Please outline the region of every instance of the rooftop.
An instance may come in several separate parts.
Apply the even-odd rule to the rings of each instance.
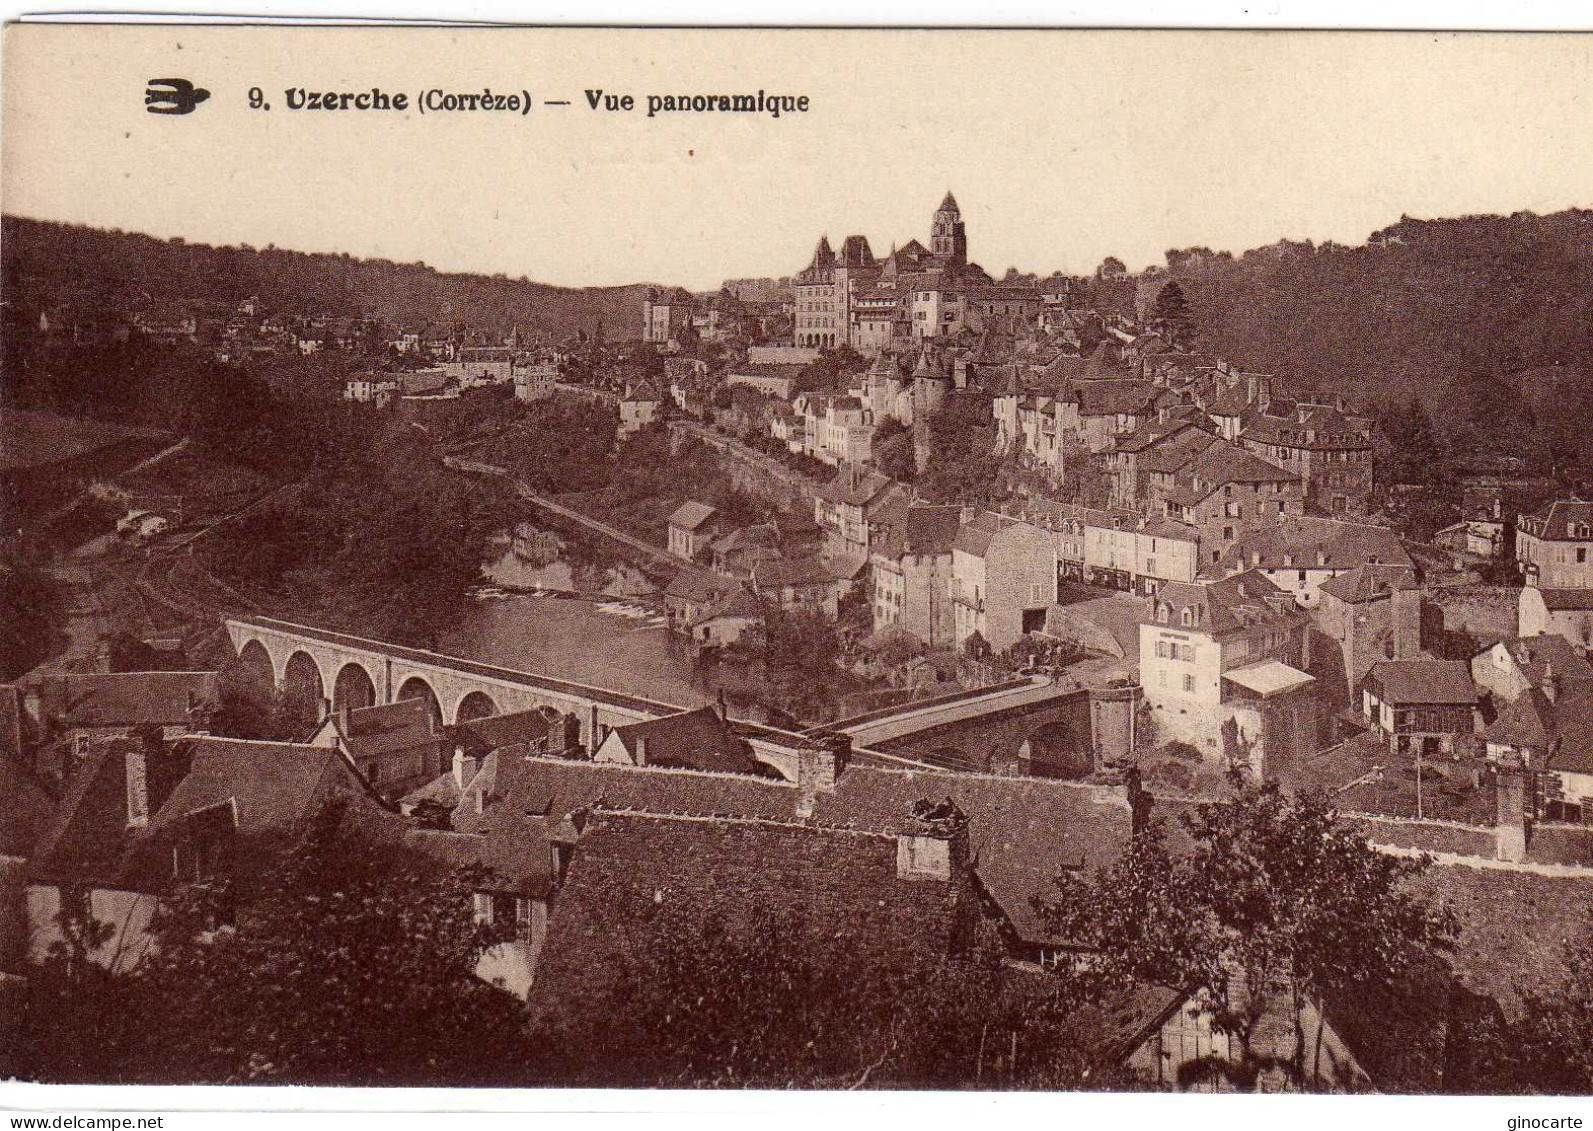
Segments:
[[[1432,705],[1472,705],[1478,700],[1478,694],[1471,677],[1469,664],[1463,661],[1416,659],[1382,660],[1373,665],[1368,678],[1381,689],[1380,698],[1393,704]]]

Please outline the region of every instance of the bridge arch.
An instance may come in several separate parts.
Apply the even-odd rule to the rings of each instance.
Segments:
[[[1020,747],[1019,758],[1032,775],[1073,780],[1087,777],[1093,770],[1092,752],[1088,735],[1082,741],[1074,728],[1063,722],[1049,722],[1037,728],[1027,736]]]
[[[440,727],[445,722],[439,699],[431,683],[421,675],[413,675],[403,681],[395,698],[395,702],[419,699],[426,702],[431,716],[435,724]]]
[[[307,726],[312,726],[322,718],[325,698],[325,685],[319,665],[309,652],[297,649],[287,658],[282,683],[282,696],[284,704],[293,717]]]
[[[237,667],[240,682],[250,696],[263,700],[268,699],[277,689],[277,680],[275,664],[267,648],[257,639],[249,639],[238,652]]]
[[[484,691],[474,690],[464,695],[459,702],[455,712],[455,723],[463,723],[476,719],[498,715],[502,712],[495,700]]]
[[[357,661],[349,661],[342,666],[335,677],[332,699],[333,710],[357,709],[374,705],[377,701],[376,684],[367,669]]]

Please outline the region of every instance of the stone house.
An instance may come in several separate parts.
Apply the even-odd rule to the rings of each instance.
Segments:
[[[1044,631],[1046,613],[1057,601],[1058,568],[1052,535],[1034,524],[991,512],[984,512],[963,523],[953,544],[950,595],[953,611],[955,645],[962,648],[975,634],[997,652],[1005,651],[1026,634]]]
[[[34,741],[31,765],[44,780],[64,785],[97,744],[110,739],[127,737],[140,727],[157,727],[166,739],[209,732],[219,701],[219,673],[215,672],[102,672],[47,675],[23,692],[23,706]]]
[[[1414,572],[1414,563],[1395,531],[1376,525],[1311,516],[1287,514],[1232,544],[1215,564],[1207,566],[1203,572],[1219,575],[1258,569],[1276,585],[1292,593],[1301,607],[1312,608],[1318,603],[1322,585],[1336,577],[1369,566],[1387,566]]]
[[[1552,633],[1560,636],[1583,652],[1593,650],[1593,587],[1551,588],[1529,585],[1522,588],[1518,598],[1517,635],[1526,637]]]
[[[719,512],[713,506],[689,500],[677,507],[668,520],[668,549],[671,554],[689,560],[695,560],[707,551],[712,541],[725,531],[726,524]]]
[[[845,586],[843,579],[831,568],[817,557],[770,558],[757,562],[752,569],[752,589],[757,598],[780,610],[791,612],[800,611],[815,612],[833,620],[839,615],[839,600]]]
[[[697,303],[694,297],[679,287],[660,290],[650,289],[643,302],[642,341],[665,347],[676,344],[689,328]]]
[[[441,723],[434,704],[425,699],[417,698],[353,708],[346,703],[326,717],[309,740],[309,745],[338,748],[375,792],[391,802],[442,773],[454,746]]]
[[[1564,684],[1552,675],[1505,705],[1495,720],[1478,735],[1488,761],[1500,767],[1524,770],[1531,784],[1532,814],[1540,820],[1593,825],[1593,680]]]
[[[1593,686],[1593,666],[1562,637],[1552,634],[1527,637],[1509,637],[1495,641],[1475,654],[1469,662],[1473,681],[1485,698],[1484,710],[1488,715],[1496,714],[1500,705],[1513,702],[1528,691],[1541,688],[1550,680],[1568,690],[1580,685]]]
[[[739,774],[757,777],[781,777],[779,771],[758,759],[753,746],[734,732],[722,709],[712,705],[612,728],[602,737],[593,754],[594,762]]]
[[[679,633],[688,633],[690,625],[717,607],[741,586],[738,582],[697,569],[684,569],[673,578],[663,593],[669,630]]]
[[[814,497],[814,520],[823,533],[823,553],[826,558],[847,561],[866,560],[874,541],[888,525],[900,521],[913,496],[911,488],[878,472],[847,464]]]
[[[1517,516],[1515,554],[1530,585],[1551,589],[1593,588],[1593,502],[1571,499],[1552,502],[1536,514]]]
[[[1312,650],[1312,671],[1320,682],[1325,702],[1341,708],[1357,703],[1360,688],[1375,662],[1387,659],[1416,659],[1421,653],[1422,594],[1416,572],[1407,566],[1371,564],[1334,576],[1318,585],[1316,602],[1308,607],[1315,639]]]
[[[1152,510],[1196,529],[1205,566],[1216,564],[1239,540],[1257,532],[1273,528],[1284,516],[1298,516],[1304,512],[1303,483],[1296,477],[1222,439],[1216,441],[1174,473],[1152,472],[1147,490]]]
[[[28,862],[26,897],[27,948],[31,959],[39,962],[62,936],[57,916],[66,898],[81,898],[84,909],[113,930],[91,955],[93,961],[125,970],[137,963],[149,945],[151,922],[162,894],[174,887],[224,878],[245,880],[256,874],[272,851],[289,843],[327,800],[339,795],[364,805],[375,805],[359,776],[338,751],[310,745],[191,736],[168,741],[151,736],[146,740],[121,738],[99,744],[77,772]]]
[[[894,631],[907,633],[931,648],[949,645],[954,640],[955,618],[948,587],[952,572],[953,547],[962,521],[960,507],[913,504],[907,508],[903,522],[886,527],[871,553],[873,585],[873,631],[880,636]]]
[[[743,636],[762,627],[764,616],[762,605],[755,596],[744,589],[739,589],[688,624],[688,636],[696,647],[725,647],[739,641]]]
[[[618,429],[618,438],[624,439],[657,420],[663,401],[650,381],[644,381],[628,391],[619,404],[620,419]]]
[[[1425,659],[1379,660],[1370,671],[1362,688],[1362,713],[1374,730],[1385,740],[1392,754],[1412,754],[1424,758],[1456,757],[1469,753],[1470,740],[1479,725],[1478,696],[1467,662]]]
[[[1372,435],[1374,420],[1350,414],[1340,406],[1270,401],[1247,408],[1242,419],[1239,442],[1244,449],[1295,475],[1305,484],[1305,503],[1315,511],[1334,514],[1364,513],[1369,507],[1372,484]]]
[[[1139,672],[1150,714],[1160,740],[1187,742],[1213,763],[1241,753],[1227,748],[1234,741],[1246,746],[1253,765],[1265,757],[1280,760],[1317,749],[1319,724],[1306,618],[1290,596],[1254,570],[1217,581],[1164,584],[1151,601],[1139,629]]]

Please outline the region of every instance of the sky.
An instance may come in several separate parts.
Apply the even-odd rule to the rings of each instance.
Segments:
[[[481,30],[232,28],[91,28],[8,25],[5,34],[0,204],[7,213],[209,242],[339,252],[573,286],[665,281],[705,290],[726,278],[791,274],[806,264],[819,236],[866,235],[878,255],[913,237],[927,243],[930,215],[949,188],[962,206],[971,256],[989,271],[1090,272],[1108,254],[1139,270],[1173,248],[1201,245],[1238,252],[1285,238],[1356,243],[1401,217],[1593,207],[1593,36],[1459,33]],[[532,113],[290,112],[289,88],[349,91],[531,91]],[[807,95],[809,111],[784,115],[646,114],[646,95],[757,92]],[[144,83],[155,77],[186,77],[213,93],[191,115],[150,115],[143,108]],[[589,110],[586,90],[632,94],[636,111]],[[251,86],[272,109],[250,109]]]

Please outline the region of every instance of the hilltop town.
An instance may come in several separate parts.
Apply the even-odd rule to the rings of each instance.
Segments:
[[[917,232],[879,256],[866,236],[820,237],[809,262],[703,293],[656,284],[554,317],[418,318],[371,300],[297,308],[280,298],[152,297],[115,271],[64,296],[37,259],[8,259],[3,417],[7,648],[1,689],[0,966],[14,1003],[7,1070],[54,1079],[357,1082],[383,1057],[392,1083],[1588,1092],[1593,906],[1593,509],[1586,370],[1539,372],[1568,420],[1526,441],[1358,374],[1342,382],[1218,348],[1199,253],[1136,274],[1110,258],[1091,275],[991,273],[950,190]],[[127,1019],[147,1012],[169,1025],[164,1052]],[[791,985],[812,998],[804,1018],[775,1024]],[[1414,231],[1400,224],[1371,241],[1392,256]],[[218,1021],[190,996],[195,985],[227,1002]],[[379,1026],[363,1010],[378,997],[395,1013]]]

